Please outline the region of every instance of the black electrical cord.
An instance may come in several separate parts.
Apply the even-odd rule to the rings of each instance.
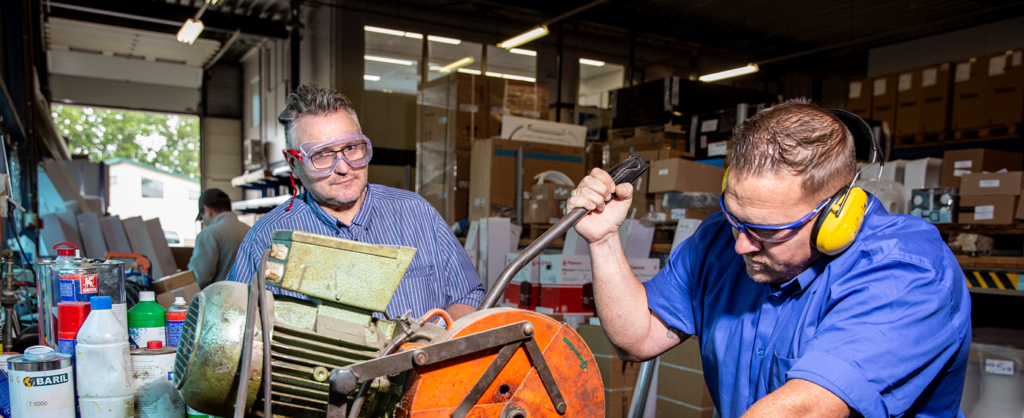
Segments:
[[[236,398],[234,418],[245,418],[249,379],[251,371],[251,361],[253,346],[253,333],[255,325],[255,320],[254,315],[248,314],[253,312],[257,309],[259,294],[261,290],[257,283],[251,283],[247,308],[246,323],[243,336],[242,353],[242,358],[239,366],[240,370],[239,383]],[[259,275],[262,276],[270,251],[268,248],[263,253],[259,265]]]

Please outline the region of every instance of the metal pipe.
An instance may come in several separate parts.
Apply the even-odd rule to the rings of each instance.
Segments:
[[[608,2],[610,0],[597,0],[577,8],[544,22],[539,26],[546,26],[555,23],[579,13],[601,4]]]
[[[633,397],[627,415],[628,418],[642,418],[644,415],[651,384],[653,379],[653,375],[657,362],[657,358],[642,362],[637,382],[634,387]]]

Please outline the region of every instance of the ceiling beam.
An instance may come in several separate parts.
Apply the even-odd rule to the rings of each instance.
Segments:
[[[183,23],[196,14],[197,9],[158,1],[138,0],[56,0],[49,3],[50,14],[54,16],[166,33],[177,33]],[[229,34],[239,31],[244,35],[283,39],[288,38],[288,31],[283,22],[255,18],[230,14],[208,9],[201,18],[205,27],[204,34],[208,31]]]

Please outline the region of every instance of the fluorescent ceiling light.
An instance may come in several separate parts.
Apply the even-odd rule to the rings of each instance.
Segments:
[[[422,39],[423,35],[418,33],[407,32],[403,35],[408,38],[418,39]]]
[[[442,71],[440,70],[444,67],[434,65],[430,65],[428,69],[431,71]]]
[[[444,73],[448,73],[458,68],[464,67],[469,65],[473,63],[474,59],[471,57],[466,57],[451,63],[441,68],[440,71]]]
[[[504,74],[503,73],[502,78],[507,79],[517,80],[531,82],[536,82],[535,78],[519,76],[508,74]]]
[[[410,66],[414,65],[414,61],[396,59],[369,55],[365,55],[364,58],[365,60],[393,64]]]
[[[201,21],[193,19],[188,19],[183,25],[177,34],[177,40],[184,43],[193,44],[205,27]]]
[[[580,57],[579,62],[581,64],[600,67],[604,66],[606,63],[602,61],[593,60],[589,59],[581,58]]]
[[[385,34],[396,36],[404,36],[406,32],[395,30],[382,28],[370,26],[364,26],[364,30],[370,32]]]
[[[462,41],[458,39],[448,38],[437,36],[429,35],[428,40],[430,41],[448,44],[455,45],[459,45]]]
[[[511,38],[496,45],[505,49],[509,49],[520,46],[547,35],[549,32],[547,26],[538,26],[528,31]]]
[[[489,77],[495,77],[500,78],[504,75],[502,73],[492,72],[486,72],[485,75]]]
[[[706,75],[699,77],[699,80],[705,82],[710,82],[747,74],[755,73],[759,71],[759,67],[755,64],[748,64],[747,66],[712,74]]]
[[[508,52],[515,54],[531,56],[536,56],[537,52],[535,51],[523,49],[515,48],[511,48]]]
[[[464,73],[476,75],[482,75],[481,71],[463,68],[458,68],[457,72],[462,73]]]
[[[369,81],[379,81],[381,77],[376,75],[364,75],[364,80]]]

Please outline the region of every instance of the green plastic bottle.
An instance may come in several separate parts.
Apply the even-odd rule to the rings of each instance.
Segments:
[[[128,321],[129,341],[131,349],[147,347],[147,341],[159,341],[163,344],[167,344],[166,337],[165,318],[166,310],[155,302],[155,294],[151,291],[141,291],[139,295],[139,303],[127,312]]]

